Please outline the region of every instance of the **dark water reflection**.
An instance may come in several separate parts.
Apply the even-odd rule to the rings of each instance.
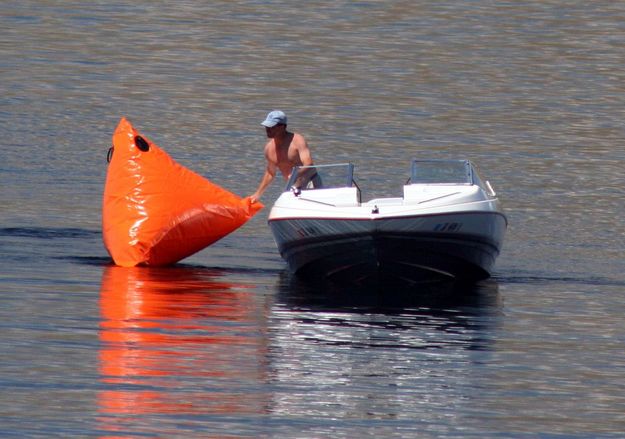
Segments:
[[[380,420],[413,418],[421,398],[438,399],[441,406],[457,402],[459,387],[449,387],[449,372],[456,378],[467,374],[467,367],[489,350],[490,338],[501,313],[501,300],[495,280],[462,289],[448,285],[429,285],[418,291],[385,292],[320,289],[315,285],[282,273],[275,297],[259,294],[247,284],[230,282],[225,272],[198,267],[149,268],[104,267],[99,301],[101,311],[99,365],[101,389],[98,393],[99,428],[106,437],[149,434],[174,435],[182,423],[197,432],[226,433],[264,430],[264,426],[245,424],[260,416],[290,437],[295,424],[315,415],[323,417],[310,432],[329,434],[339,426],[331,417],[339,415],[360,422],[362,431],[378,431]]]
[[[478,313],[482,310],[486,311],[502,307],[497,279],[492,278],[476,283],[460,283],[441,281],[424,282],[410,287],[402,287],[374,284],[367,286],[344,285],[303,279],[285,270],[281,273],[277,286],[279,301],[294,307],[307,307],[318,310],[329,309],[359,312],[375,311],[382,312],[391,312],[410,310],[429,310],[433,311],[447,309],[471,309]]]
[[[273,410],[301,419],[312,416],[348,420],[356,425],[353,431],[384,437],[396,428],[405,429],[409,436],[424,428],[454,429],[461,425],[461,407],[468,403],[479,387],[479,380],[475,380],[476,366],[489,359],[489,351],[499,323],[502,305],[497,283],[493,281],[470,287],[460,287],[447,284],[423,286],[415,290],[389,291],[335,288],[307,283],[285,274],[281,278],[276,301],[272,309],[270,351],[277,360],[270,363],[272,378],[290,391],[275,395]],[[315,431],[333,431],[326,424]]]
[[[479,331],[491,331],[503,315],[503,304],[496,281],[492,279],[475,284],[457,284],[450,282],[436,282],[409,288],[353,287],[322,284],[302,280],[285,272],[280,280],[275,308],[288,313],[303,325],[334,327],[338,331],[349,331],[356,328],[361,331],[365,329],[379,330],[382,337],[376,337],[369,343],[364,340],[355,341],[353,347],[408,348],[423,349],[459,346],[469,349],[488,348],[488,342]],[[331,341],[320,338],[318,342],[327,343]]]

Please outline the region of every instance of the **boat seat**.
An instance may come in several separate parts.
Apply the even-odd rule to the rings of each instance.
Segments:
[[[314,189],[302,190],[300,197],[303,199],[331,205],[338,207],[346,207],[357,206],[359,205],[358,196],[358,191],[356,187],[343,187],[341,188]]]

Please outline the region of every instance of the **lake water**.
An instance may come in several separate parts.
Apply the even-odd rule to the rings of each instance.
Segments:
[[[2,4],[0,20],[0,437],[326,438],[383,437],[621,437],[625,435],[625,224],[623,163],[625,159],[625,1],[336,1],[89,2],[24,0]],[[395,193],[407,178],[411,158],[470,158],[502,198],[511,225],[492,279],[456,292],[417,288],[414,298],[369,297],[350,289],[325,290],[291,277],[278,254],[266,222],[268,207],[235,233],[170,269],[113,267],[101,240],[101,200],[111,135],[121,115],[183,164],[241,196],[253,193],[262,175],[264,132],[259,122],[275,107],[287,111],[290,128],[306,135],[317,163],[352,162],[365,199]],[[269,207],[283,187],[275,181],[262,200]]]

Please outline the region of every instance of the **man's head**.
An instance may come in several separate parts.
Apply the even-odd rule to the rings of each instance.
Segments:
[[[277,125],[287,125],[287,117],[283,111],[277,110],[269,112],[265,120],[260,124],[268,128],[272,128]]]

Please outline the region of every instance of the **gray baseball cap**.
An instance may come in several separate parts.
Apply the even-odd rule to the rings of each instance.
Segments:
[[[269,128],[273,127],[279,124],[287,125],[287,117],[283,111],[276,110],[269,112],[265,120],[260,124]]]

